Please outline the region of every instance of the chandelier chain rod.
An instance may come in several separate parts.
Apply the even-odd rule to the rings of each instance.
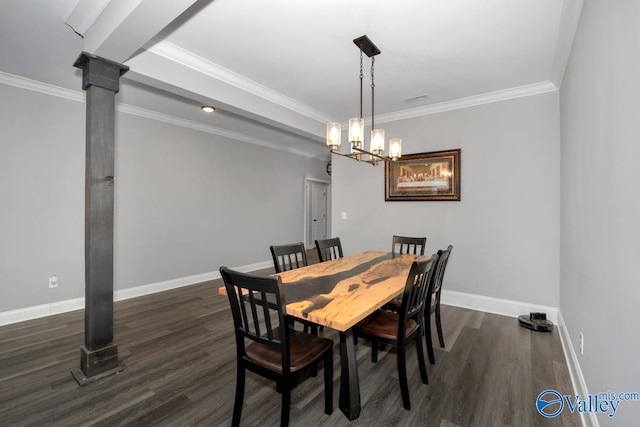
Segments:
[[[371,105],[371,121],[372,125],[371,126],[371,130],[375,130],[374,121],[374,103],[375,105],[374,99],[375,85],[374,78],[374,74],[375,56],[371,57],[371,87],[372,93],[371,98],[372,96]]]
[[[360,82],[360,118],[364,117],[363,116],[363,76],[364,78],[363,71],[363,52],[361,48],[360,53],[360,72],[359,76]]]

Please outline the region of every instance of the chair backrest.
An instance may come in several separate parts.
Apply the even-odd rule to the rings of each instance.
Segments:
[[[270,247],[276,273],[278,273],[294,269],[308,265],[305,248],[303,242],[281,245],[275,245]]]
[[[285,372],[289,365],[289,356],[288,343],[289,333],[285,320],[285,303],[281,279],[277,276],[259,276],[235,271],[225,267],[221,267],[220,272],[224,282],[232,313],[236,338],[238,358],[246,357],[246,340],[253,341],[282,352],[282,372]],[[263,303],[269,301],[268,305]]]
[[[394,235],[392,243],[392,254],[407,254],[424,255],[425,248],[427,239],[426,237],[412,237],[398,236]]]
[[[336,238],[332,238],[320,240],[315,240],[316,247],[318,254],[320,263],[321,262],[344,257],[343,256],[342,248],[340,240],[337,236]]]
[[[441,290],[443,279],[448,261],[453,247],[452,245],[449,245],[447,249],[443,250],[438,250],[438,261],[435,267],[433,275],[431,281],[429,293],[429,297],[433,294],[439,294]]]
[[[418,316],[422,316],[432,273],[438,257],[435,253],[429,257],[421,256],[416,259],[412,264],[408,275],[403,294],[400,312],[400,317],[398,337],[404,334],[403,330],[405,329],[406,321],[413,318],[421,324]]]

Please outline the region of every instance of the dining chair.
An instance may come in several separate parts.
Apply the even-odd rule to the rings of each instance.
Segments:
[[[425,252],[427,237],[410,237],[394,235],[392,239],[392,254],[405,254],[424,255],[424,250]],[[398,311],[401,304],[401,297],[399,297],[386,304],[383,308],[394,311]]]
[[[343,257],[343,253],[340,238],[336,237],[337,238],[332,238],[319,240],[315,240],[315,243],[320,263],[322,262]]]
[[[427,237],[410,237],[394,235],[392,239],[392,254],[405,254],[424,255]],[[397,299],[389,303],[383,308],[398,311],[401,303],[401,297],[398,297]],[[384,344],[380,344],[380,349],[384,350],[385,348]]]
[[[295,243],[279,245],[272,245],[270,248],[274,264],[275,272],[280,273],[309,265],[308,264],[305,247],[302,241],[298,243]],[[303,324],[304,332],[308,332],[310,330],[314,335],[318,335],[318,325],[301,319],[297,319],[295,320]]]
[[[372,341],[372,362],[377,362],[378,349],[376,344],[388,344],[397,348],[397,366],[404,409],[411,410],[408,385],[406,373],[406,348],[409,343],[415,342],[422,382],[428,385],[428,378],[425,363],[421,336],[424,325],[424,317],[425,299],[432,269],[438,256],[434,254],[429,257],[421,256],[412,263],[403,292],[400,312],[395,312],[384,310],[378,310],[355,326],[353,335]]]
[[[424,255],[426,245],[427,237],[410,237],[400,236],[394,235],[392,241],[392,254],[407,254]]]
[[[296,243],[280,245],[274,245],[270,247],[276,273],[287,271],[308,265],[305,247],[301,241],[300,243]]]
[[[222,266],[220,271],[230,303],[236,339],[237,361],[237,377],[232,426],[239,426],[243,403],[246,369],[276,382],[278,391],[282,393],[281,418],[281,426],[288,426],[291,389],[293,388],[293,379],[312,367],[324,361],[325,413],[330,415],[333,410],[333,340],[300,332],[288,327],[285,317],[285,302],[281,279],[277,276],[259,276],[238,272]]]
[[[435,359],[431,335],[431,315],[435,313],[436,326],[440,347],[445,348],[441,323],[440,304],[442,284],[446,268],[453,246],[450,244],[446,250],[437,250],[438,260],[435,266],[429,286],[427,297],[427,305],[424,310],[425,322],[426,343],[429,360],[431,364],[435,364]]]

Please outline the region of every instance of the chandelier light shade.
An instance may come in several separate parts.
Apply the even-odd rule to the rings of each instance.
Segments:
[[[361,117],[357,118],[353,118],[349,119],[349,142],[353,144],[354,143],[362,143],[364,140],[364,119]]]
[[[327,141],[327,145],[331,147],[332,150],[337,150],[341,143],[341,123],[332,122],[327,124],[327,133],[326,137]]]
[[[365,34],[353,41],[360,50],[360,117],[349,119],[348,136],[350,147],[350,153],[343,153],[338,150],[341,136],[341,123],[327,123],[327,145],[331,147],[332,153],[351,158],[358,161],[364,161],[376,166],[380,161],[395,161],[401,157],[401,140],[397,138],[390,139],[389,156],[384,156],[385,136],[385,130],[375,128],[374,115],[374,101],[375,85],[374,72],[375,56],[382,53]],[[364,131],[365,123],[362,112],[363,98],[363,57],[365,53],[371,60],[371,105],[371,138],[368,152],[364,146]],[[364,154],[369,157],[362,156]]]
[[[364,118],[353,118],[349,120],[349,140],[351,148],[350,154],[354,156],[355,159],[360,160],[361,158],[361,154],[364,149]]]
[[[384,150],[385,136],[385,131],[382,129],[375,129],[371,131],[370,151],[376,154],[381,155]]]
[[[389,142],[390,147],[389,148],[389,156],[393,161],[397,161],[401,156],[402,139],[398,138],[392,138]]]

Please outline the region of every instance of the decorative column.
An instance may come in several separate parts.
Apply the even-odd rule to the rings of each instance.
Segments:
[[[80,368],[73,369],[72,373],[81,386],[87,383],[124,370],[125,366],[118,358],[117,346],[113,341],[113,258],[114,236],[113,229],[114,207],[114,142],[115,96],[119,89],[119,79],[129,68],[123,65],[83,52],[76,61],[74,66],[83,70],[82,88],[86,91],[86,160],[85,183],[85,344],[80,347]]]

